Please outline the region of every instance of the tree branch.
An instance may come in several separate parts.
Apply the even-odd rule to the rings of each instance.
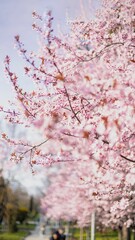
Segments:
[[[130,162],[135,163],[135,160],[130,159],[122,154],[120,154],[121,157],[126,160]]]
[[[69,95],[65,86],[64,85],[65,92],[70,106],[72,113],[73,111],[74,116],[77,120],[80,124],[81,123],[80,119],[77,117],[75,112],[73,108],[70,100]]]
[[[44,141],[37,145],[35,145],[29,149],[22,153],[21,154],[22,156],[28,153],[29,152],[31,152],[38,147],[39,147],[44,144],[50,140],[50,138],[49,138]]]
[[[130,162],[135,163],[135,160],[133,160],[127,157],[122,154],[120,154],[120,158],[121,157],[126,160]],[[106,140],[102,140],[104,144],[108,144],[109,146],[109,142]],[[98,139],[98,137],[95,138]]]

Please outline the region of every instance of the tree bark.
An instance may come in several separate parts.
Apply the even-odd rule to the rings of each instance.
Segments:
[[[80,240],[83,240],[83,228],[80,228]]]
[[[122,230],[123,237],[123,240],[127,240],[127,228],[124,224]]]
[[[131,240],[131,231],[130,227],[128,228],[127,229],[127,240]]]
[[[118,238],[119,240],[123,240],[123,230],[121,226],[118,228]]]

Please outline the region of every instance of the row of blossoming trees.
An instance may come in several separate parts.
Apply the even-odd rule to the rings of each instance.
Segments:
[[[6,119],[10,122],[26,126],[40,132],[40,140],[23,141],[15,139],[10,139],[4,132],[1,137],[9,144],[13,146],[14,150],[11,154],[11,161],[19,162],[24,161],[28,162],[33,172],[38,165],[45,166],[49,166],[55,163],[61,162],[66,164],[58,171],[58,175],[52,179],[47,195],[42,200],[42,207],[46,209],[48,216],[55,218],[68,218],[77,219],[80,225],[87,225],[90,220],[90,214],[95,208],[102,224],[120,227],[125,223],[130,226],[135,224],[134,206],[135,202],[135,109],[135,0],[103,0],[101,9],[97,13],[95,19],[87,21],[81,20],[80,18],[70,23],[70,30],[68,34],[64,34],[59,37],[55,36],[53,32],[52,25],[53,17],[49,11],[44,19],[33,11],[33,17],[41,22],[41,26],[34,23],[33,28],[39,33],[41,45],[38,53],[28,53],[21,41],[19,36],[15,37],[17,49],[24,59],[26,64],[24,70],[26,77],[31,79],[34,83],[34,88],[30,91],[26,91],[20,87],[19,80],[16,74],[10,68],[10,58],[7,56],[5,60],[5,71],[11,82],[16,94],[16,107],[8,110],[1,107],[1,111],[6,113]]]

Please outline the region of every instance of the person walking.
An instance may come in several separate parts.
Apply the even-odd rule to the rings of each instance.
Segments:
[[[60,239],[61,240],[66,240],[66,236],[64,232],[64,228],[59,228],[58,231]]]
[[[58,231],[56,229],[54,232],[53,230],[52,237],[51,235],[50,240],[61,240],[60,237],[60,235]]]

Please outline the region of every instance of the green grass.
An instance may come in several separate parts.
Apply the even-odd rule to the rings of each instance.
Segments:
[[[18,232],[16,233],[0,233],[0,240],[21,240],[28,235],[27,234],[26,232]]]
[[[117,231],[107,230],[107,231],[103,233],[99,232],[96,232],[95,237],[96,240],[118,240],[118,233]],[[80,238],[80,229],[78,228],[74,228],[71,230],[72,236],[73,238],[77,240],[81,239]],[[83,240],[86,240],[86,231],[84,228],[83,233]]]
[[[35,226],[35,224],[19,224],[17,225],[18,231],[16,233],[0,232],[0,240],[21,240],[28,235],[29,232],[30,234],[30,231],[34,230]]]
[[[19,231],[23,230],[24,231],[30,231],[35,229],[36,224],[18,224],[17,227]]]
[[[107,231],[103,233],[99,232],[97,232],[95,236],[96,238],[96,240],[113,240],[111,239],[116,240],[118,240],[118,232],[116,231],[111,230],[107,230]]]

